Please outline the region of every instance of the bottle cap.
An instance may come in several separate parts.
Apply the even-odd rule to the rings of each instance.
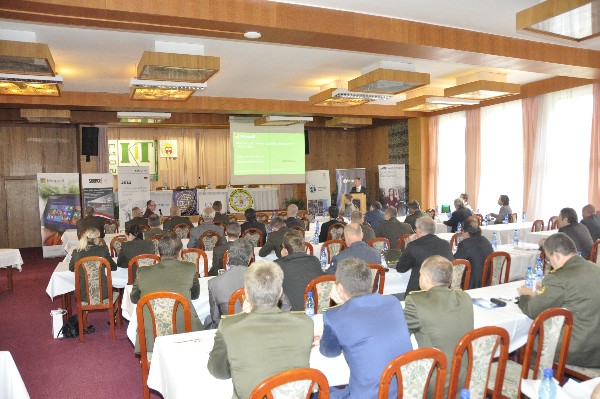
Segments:
[[[552,378],[553,376],[553,372],[552,368],[544,368],[544,377],[547,378]]]
[[[310,290],[307,294],[307,297],[312,297],[313,296],[313,292],[311,291]]]

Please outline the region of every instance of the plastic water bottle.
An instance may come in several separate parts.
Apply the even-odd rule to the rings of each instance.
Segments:
[[[315,230],[315,233],[313,238],[313,242],[316,246],[319,242],[319,234],[318,230]],[[318,229],[318,224],[317,227]]]
[[[484,226],[488,226],[488,216],[486,215],[485,214],[483,224]]]
[[[305,314],[312,319],[314,316],[315,309],[314,306],[313,292],[312,291],[307,293],[307,297],[305,305]]]
[[[387,267],[387,263],[385,257],[386,252],[387,254],[388,249],[387,242],[384,241],[382,253],[381,251],[381,265],[385,268]]]
[[[538,394],[538,399],[556,399],[556,387],[555,383],[553,379],[553,370],[550,368],[544,368],[544,376],[539,387]]]
[[[579,257],[581,257],[581,251],[579,251],[577,252]]]
[[[533,291],[535,288],[535,282],[536,278],[531,266],[528,266],[525,278],[525,286],[529,288]]]
[[[479,208],[477,208],[476,213],[479,214],[480,214],[480,212]]]
[[[467,389],[462,388],[460,392],[460,399],[470,399],[470,391]]]
[[[522,212],[522,222],[525,223],[527,221],[526,216],[526,212]]]
[[[230,263],[229,258],[228,256],[226,263],[226,271],[229,271],[230,267]]]
[[[457,232],[462,232],[462,224],[460,223],[458,223],[457,228]]]
[[[211,184],[212,183],[208,182],[206,189],[211,189]]]
[[[497,234],[494,230],[492,237],[491,244],[494,251],[496,251],[497,247]]]
[[[536,262],[535,273],[536,277],[535,286],[535,291],[539,293],[540,292],[542,291],[543,282],[544,274],[542,262],[540,258],[538,258]]]
[[[275,217],[275,212],[273,209],[271,219],[272,221]]]
[[[514,247],[518,247],[519,245],[519,241],[518,230],[516,229],[514,230],[513,239],[513,243]]]
[[[320,256],[320,261],[322,269],[325,270],[327,267],[327,259],[326,248],[322,247],[321,249]]]
[[[506,213],[503,220],[503,224],[508,224],[509,222],[509,215],[507,214]]]

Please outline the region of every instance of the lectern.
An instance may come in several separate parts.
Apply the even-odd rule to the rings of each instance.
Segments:
[[[363,215],[365,214],[367,210],[367,206],[366,195],[363,193],[349,193],[352,197],[352,202],[355,206]]]

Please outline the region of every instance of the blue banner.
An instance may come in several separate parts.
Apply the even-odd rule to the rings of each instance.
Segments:
[[[198,214],[197,207],[197,191],[194,187],[194,189],[178,190],[173,190],[173,204],[178,206],[180,208],[182,216],[189,216]]]

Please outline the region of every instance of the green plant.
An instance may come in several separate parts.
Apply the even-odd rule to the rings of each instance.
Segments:
[[[294,197],[290,197],[292,198],[286,198],[284,199],[285,205],[286,207],[290,205],[290,204],[294,204],[298,206],[298,209],[302,210],[306,210],[304,201]]]

